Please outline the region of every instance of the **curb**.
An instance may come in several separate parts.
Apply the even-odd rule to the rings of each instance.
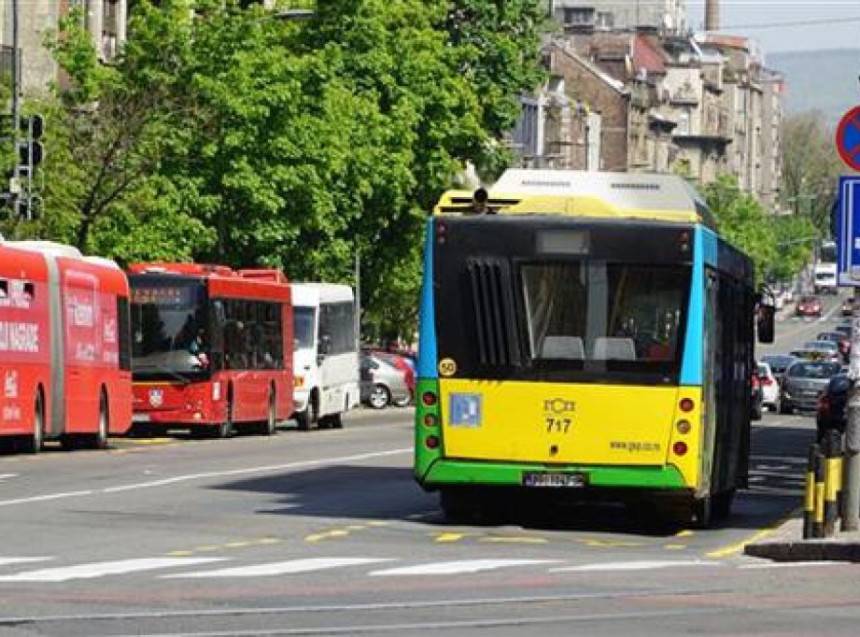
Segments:
[[[851,542],[812,540],[807,541],[785,542],[769,542],[747,545],[744,550],[746,556],[768,559],[778,562],[838,561],[849,562],[860,562],[860,542]]]

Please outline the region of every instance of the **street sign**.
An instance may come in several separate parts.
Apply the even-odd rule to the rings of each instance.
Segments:
[[[847,166],[856,171],[860,171],[860,106],[856,106],[845,113],[837,126],[835,139],[838,152],[842,160]]]
[[[860,286],[860,176],[842,176],[840,179],[836,229],[838,253],[838,282],[840,286]]]

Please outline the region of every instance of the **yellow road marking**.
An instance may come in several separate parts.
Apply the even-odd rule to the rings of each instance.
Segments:
[[[579,541],[587,546],[594,547],[617,548],[642,546],[642,543],[617,540],[608,540],[591,538],[587,538]]]
[[[693,531],[689,530],[682,530],[677,533],[674,537],[689,537],[694,535],[695,534]]]
[[[389,524],[388,522],[382,521],[374,520],[369,522],[368,521],[367,525],[373,527],[379,527],[388,526]]]
[[[255,542],[259,545],[271,545],[276,544],[281,542],[282,540],[278,538],[263,538]]]
[[[446,543],[455,542],[460,540],[466,537],[466,534],[460,533],[442,533],[436,535],[435,541],[438,543]]]
[[[251,546],[252,543],[247,541],[236,541],[234,542],[230,542],[223,545],[228,548],[241,548]]]
[[[217,551],[221,548],[218,546],[200,546],[195,549],[195,551],[202,552],[208,552]]]
[[[123,440],[123,443],[131,445],[139,445],[143,446],[150,445],[159,445],[173,443],[176,441],[172,438],[153,438],[149,439],[127,439]]]
[[[305,537],[305,542],[317,542],[326,539],[345,537],[349,535],[349,531],[338,529],[328,531],[309,535]]]
[[[723,558],[741,552],[747,544],[753,543],[765,538],[774,533],[787,521],[799,513],[803,508],[798,508],[769,527],[760,530],[745,539],[741,541],[707,553],[706,556],[710,558]]]
[[[667,550],[682,550],[687,548],[687,545],[681,544],[666,544],[663,548]]]
[[[544,544],[548,542],[546,538],[526,536],[488,536],[490,537],[481,538],[480,541],[490,543],[503,543],[526,544]]]
[[[169,552],[165,555],[175,557],[181,557],[190,556],[194,554],[194,552],[192,551],[185,550],[183,551],[173,551]]]
[[[351,525],[344,528],[348,529],[346,530],[355,531],[364,530],[366,527],[363,525]]]

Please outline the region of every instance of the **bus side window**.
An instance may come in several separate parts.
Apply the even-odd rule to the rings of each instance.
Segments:
[[[8,280],[0,280],[0,299],[8,298]]]

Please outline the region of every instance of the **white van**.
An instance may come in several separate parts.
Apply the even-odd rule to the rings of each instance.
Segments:
[[[831,263],[819,262],[814,268],[814,287],[816,294],[822,294],[829,293],[834,294],[838,293],[837,274],[837,263]]]
[[[294,317],[294,417],[300,429],[307,430],[316,423],[321,427],[342,428],[341,414],[358,406],[360,395],[359,372],[359,357],[355,327],[355,304],[353,292],[349,286],[323,283],[300,283],[292,285],[292,298]]]

